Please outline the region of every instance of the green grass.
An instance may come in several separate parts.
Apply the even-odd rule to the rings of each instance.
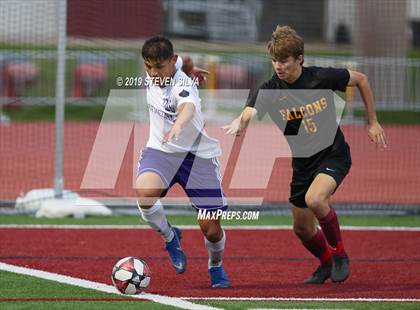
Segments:
[[[218,45],[212,44],[210,48],[206,48],[206,45],[199,44],[204,40],[188,41],[186,46],[184,40],[179,40],[175,38],[172,38],[174,45],[178,52],[185,48],[188,53],[231,53],[266,54],[266,43],[262,42],[258,44],[224,44],[222,43]],[[98,45],[94,46],[90,46],[79,44],[68,45],[66,50],[79,51],[85,51],[89,52],[106,51],[112,52],[117,51],[123,51],[138,52],[141,46],[141,42],[136,42],[133,46],[122,49],[117,47],[109,46],[102,46]],[[0,50],[14,50],[18,51],[31,49],[32,50],[47,51],[56,50],[57,46],[53,44],[15,43],[0,42]],[[322,56],[352,56],[352,52],[350,48],[344,47],[332,49],[327,45],[323,49],[321,44],[316,47],[309,48],[305,52],[306,55]],[[420,48],[410,48],[407,53],[407,57],[415,59],[420,58]]]
[[[107,309],[111,310],[120,309],[149,309],[153,310],[162,309],[180,309],[178,308],[164,305],[146,301],[124,301],[126,302],[118,301],[29,301],[21,302],[18,301],[14,302],[0,302],[0,306],[4,309],[10,310],[19,309],[38,309],[42,310],[47,309],[63,309],[73,310],[75,309],[82,310],[99,309],[97,310]]]
[[[44,44],[22,43],[18,43],[0,42],[0,50],[9,50],[22,51],[26,50],[45,51],[57,51],[57,44]],[[77,45],[67,45],[66,49],[70,51],[84,51],[89,52],[108,51],[112,52],[116,51],[120,52],[121,51],[139,51],[140,46],[134,47],[121,48],[109,46],[86,46],[79,44]]]
[[[10,272],[0,271],[0,276],[2,280],[0,283],[0,298],[54,298],[58,299],[65,298],[117,298],[123,300],[128,298],[120,295],[105,293],[97,291],[59,283],[30,276],[15,274]],[[359,309],[418,309],[420,303],[376,302],[300,302],[279,302],[233,301],[229,302],[225,301],[192,301],[195,303],[203,304],[225,309],[229,309],[268,308],[336,308]],[[43,309],[47,307],[57,309],[73,309],[76,307],[79,309],[115,309],[119,307],[124,307],[124,309],[176,309],[172,307],[146,301],[114,301],[110,300],[104,301],[72,301],[66,300],[44,301],[29,301],[14,301],[0,302],[1,309]]]
[[[408,57],[411,58],[416,59],[420,59],[420,48],[412,48],[414,49],[410,49],[408,53]]]
[[[57,282],[19,274],[11,273],[13,272],[0,271],[0,276],[2,280],[0,283],[1,288],[0,293],[0,298],[76,298],[93,298],[93,294],[97,298],[124,298],[124,296],[102,292],[68,285]],[[30,281],[32,285],[27,285],[28,281]],[[72,287],[71,291],[67,290]]]
[[[0,271],[0,298],[114,298],[127,299],[127,297],[115,294],[106,293],[64,284],[53,281],[41,279],[35,277],[8,272]],[[115,309],[119,307],[126,309],[176,309],[176,308],[147,301],[137,301],[139,302],[129,301],[72,301],[63,300],[59,301],[26,301],[0,302],[0,308],[5,309],[43,309],[47,308],[62,309]]]
[[[12,121],[29,121],[48,120],[53,121],[55,117],[55,106],[50,106],[40,105],[38,106],[25,106],[18,108],[3,108],[3,112],[9,116]],[[67,104],[65,107],[65,119],[69,121],[78,121],[101,120],[104,109],[104,105],[85,105],[81,104]],[[420,111],[410,111],[406,110],[396,111],[385,111],[381,110],[377,112],[378,118],[382,124],[420,124]],[[235,107],[220,107],[217,112],[223,115],[235,115],[240,113],[241,108]],[[366,115],[364,109],[354,109],[354,117],[362,118]]]
[[[77,225],[146,225],[139,216],[133,216],[123,215],[104,217],[88,217],[83,219],[71,218],[52,219],[44,218],[35,218],[34,216],[22,215],[2,215],[0,218],[0,224],[45,224],[54,225],[54,224]],[[420,227],[420,216],[340,216],[340,222],[342,225],[355,226],[395,226]],[[258,220],[252,221],[224,220],[222,224],[231,226],[250,225],[292,225],[292,218],[288,216],[261,215]],[[169,221],[175,225],[197,225],[196,217],[192,215],[190,216],[168,216]]]
[[[399,111],[377,111],[377,115],[379,120],[382,124],[420,124],[420,111],[412,111],[403,110]],[[361,109],[354,110],[354,116],[359,117],[365,117],[365,111]]]
[[[128,309],[178,309],[173,307],[146,301],[128,301],[128,298],[120,295],[101,292],[91,289],[87,289],[25,275],[22,275],[4,271],[0,271],[0,298],[53,298],[58,300],[44,301],[0,301],[0,308],[5,309],[76,309],[115,309],[119,308]],[[236,310],[255,308],[289,308],[293,309],[300,308],[311,308],[370,309],[376,310],[385,309],[419,309],[420,303],[416,302],[304,302],[277,302],[255,301],[204,301],[194,300],[193,303],[207,305],[223,309]],[[119,300],[109,300],[105,301],[91,300],[82,300],[78,301],[64,300],[59,300],[66,298],[86,298],[90,299],[101,298],[118,298]]]
[[[27,106],[19,108],[3,108],[3,112],[9,116],[12,121],[55,121],[55,106]],[[65,119],[69,121],[101,121],[104,109],[104,106],[93,106],[71,105],[65,105]]]

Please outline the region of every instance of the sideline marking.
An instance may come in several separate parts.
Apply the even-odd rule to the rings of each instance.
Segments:
[[[150,300],[154,302],[184,309],[199,310],[219,310],[219,308],[196,304],[179,298],[147,293],[142,293],[138,295],[124,295],[116,291],[116,290],[113,286],[105,284],[82,279],[50,272],[7,264],[0,262],[0,270],[2,270],[20,274],[32,276],[43,279],[50,280],[62,283],[103,292],[120,295],[133,298]]]
[[[321,301],[342,302],[350,301],[351,302],[420,302],[420,299],[410,298],[405,298],[407,299],[401,298],[292,298],[270,297],[265,297],[260,298],[256,297],[178,297],[184,300],[207,300],[212,301],[210,300],[221,301],[306,301],[313,301],[317,302]]]

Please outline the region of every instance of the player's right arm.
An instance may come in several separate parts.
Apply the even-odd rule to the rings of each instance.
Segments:
[[[191,102],[184,102],[179,105],[178,109],[178,115],[177,119],[169,132],[167,132],[164,136],[163,143],[165,143],[169,142],[173,139],[178,140],[180,135],[182,131],[187,125],[192,118],[194,117],[195,109],[195,104]]]
[[[221,128],[225,131],[225,134],[232,135],[240,135],[243,129],[245,129],[248,125],[251,119],[257,114],[257,110],[255,108],[248,106],[246,106],[240,115],[236,118],[229,124]]]
[[[240,135],[243,130],[247,127],[250,121],[257,113],[260,120],[265,113],[262,102],[257,103],[258,94],[260,90],[265,89],[272,89],[273,87],[270,79],[261,85],[255,92],[251,92],[251,96],[248,98],[247,103],[242,113],[229,124],[225,126],[221,127],[225,132],[225,134],[234,135]]]

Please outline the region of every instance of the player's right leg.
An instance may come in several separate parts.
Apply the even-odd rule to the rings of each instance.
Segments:
[[[143,219],[156,231],[160,233],[165,242],[165,247],[168,253],[174,268],[177,273],[183,273],[186,268],[186,257],[182,250],[180,243],[181,236],[181,231],[177,228],[170,225],[167,219],[162,205],[159,198],[164,196],[167,190],[171,185],[171,181],[177,168],[176,160],[169,154],[151,149],[144,149],[138,165],[138,174],[135,185],[136,189],[138,206]]]
[[[209,257],[208,264],[208,270],[211,280],[211,284],[213,288],[226,288],[230,286],[230,282],[224,269],[223,262],[223,258],[225,246],[226,236],[224,231],[221,226],[220,218],[216,219],[210,220],[199,219],[198,222],[200,226],[201,231],[203,232],[205,245],[207,249]]]
[[[323,232],[329,244],[332,248],[332,267],[331,278],[333,282],[343,282],[348,278],[350,271],[350,267],[349,258],[344,248],[339,221],[334,209],[330,207],[329,200],[332,195],[339,184],[333,176],[323,173],[319,173],[311,184],[305,196],[306,204],[318,219]],[[330,167],[338,174],[339,165]],[[344,177],[340,178],[335,177],[339,180]]]
[[[185,272],[186,266],[186,258],[180,244],[181,235],[181,231],[177,228],[170,225],[167,219],[162,205],[159,198],[166,187],[160,176],[156,173],[152,172],[146,172],[139,175],[136,181],[137,203],[143,219],[149,224],[151,228],[160,233],[165,242],[165,247],[168,253],[174,268],[177,273],[181,273]]]
[[[166,242],[170,241],[173,237],[173,233],[168,223],[162,206],[159,199],[166,187],[160,176],[156,173],[148,171],[141,174],[137,177],[135,186],[137,197],[137,203],[143,219],[156,231],[160,233]]]
[[[303,282],[307,284],[322,284],[331,276],[332,262],[331,250],[322,231],[317,228],[316,222],[316,218],[310,209],[296,206],[292,204],[293,224],[293,230],[307,250],[320,260],[320,265],[310,277]]]

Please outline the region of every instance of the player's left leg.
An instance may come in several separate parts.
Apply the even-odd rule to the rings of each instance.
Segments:
[[[215,158],[206,159],[193,156],[187,156],[182,165],[178,175],[180,184],[184,189],[194,207],[201,212],[217,212],[217,210],[227,210],[227,205],[221,185],[221,180],[218,160]],[[199,219],[198,221],[205,238],[205,243],[209,256],[208,269],[212,287],[219,288],[224,288],[229,287],[229,281],[224,268],[222,259],[224,251],[226,237],[220,223],[220,219]]]
[[[313,172],[305,167],[300,168],[294,164],[292,180],[290,184],[290,194],[289,201],[292,205],[293,225],[293,229],[296,235],[301,241],[305,248],[312,254],[319,259],[320,264],[316,270],[303,282],[306,284],[323,284],[331,275],[332,264],[331,249],[322,230],[319,230],[317,226],[318,221],[313,212],[308,207],[305,201],[306,194],[313,180],[312,177]]]
[[[330,207],[329,199],[337,187],[337,181],[330,175],[323,173],[319,173],[311,184],[305,196],[305,201],[308,207],[314,214],[318,220],[326,238],[329,244],[333,249],[332,261],[333,265],[331,275],[332,282],[343,282],[348,278],[349,272],[349,260],[345,251],[338,219],[334,209]]]
[[[208,270],[210,275],[212,287],[219,288],[225,288],[229,287],[229,281],[223,266],[223,259],[224,251],[225,247],[226,237],[225,233],[221,226],[220,218],[215,220],[198,220],[199,224],[204,236],[204,242],[207,249],[209,258],[208,261]]]

